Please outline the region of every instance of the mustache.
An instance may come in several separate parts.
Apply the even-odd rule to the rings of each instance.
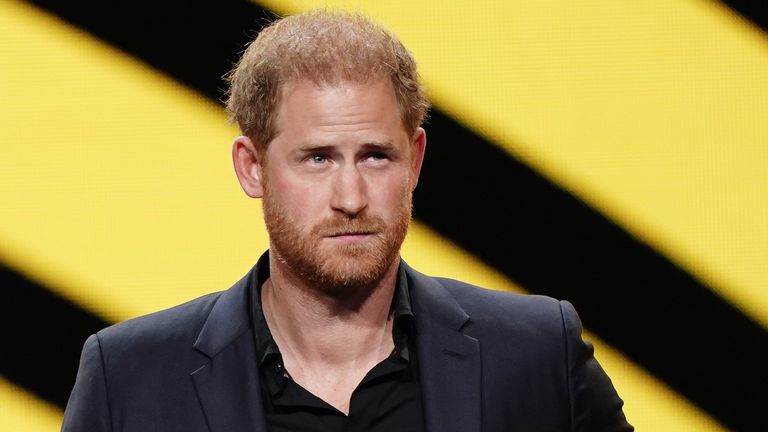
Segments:
[[[326,219],[317,224],[313,229],[314,234],[324,237],[329,237],[345,235],[364,234],[372,234],[381,232],[386,229],[386,225],[384,221],[381,217],[373,215],[367,215],[351,218],[338,215]]]

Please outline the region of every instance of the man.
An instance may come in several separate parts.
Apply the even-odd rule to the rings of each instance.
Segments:
[[[102,330],[86,342],[76,383],[62,425],[64,431],[510,431],[632,431],[621,410],[622,402],[580,335],[581,327],[572,306],[548,298],[487,291],[460,282],[423,276],[400,261],[399,250],[410,221],[412,192],[417,184],[427,141],[421,125],[428,108],[412,57],[392,34],[362,16],[338,12],[316,11],[280,20],[261,32],[231,74],[228,107],[244,134],[234,140],[232,154],[237,178],[248,197],[261,198],[271,246],[251,272],[229,290]]]

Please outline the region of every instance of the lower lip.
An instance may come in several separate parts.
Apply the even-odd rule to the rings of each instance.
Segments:
[[[344,243],[357,243],[365,241],[373,237],[373,234],[353,234],[349,235],[343,235],[327,237],[333,240]]]

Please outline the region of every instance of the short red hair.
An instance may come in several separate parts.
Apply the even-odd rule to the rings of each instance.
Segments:
[[[228,94],[227,107],[233,121],[238,123],[242,133],[250,138],[261,151],[276,137],[275,118],[280,98],[280,90],[287,81],[307,79],[319,84],[336,84],[346,81],[361,83],[374,79],[389,79],[394,89],[404,127],[410,135],[424,122],[429,105],[412,56],[394,34],[361,14],[340,11],[315,10],[281,19],[263,29],[258,36],[248,47],[238,63],[227,77],[230,86]]]

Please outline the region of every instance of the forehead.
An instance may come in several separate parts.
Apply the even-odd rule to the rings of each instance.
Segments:
[[[309,80],[290,80],[281,87],[280,100],[276,114],[275,124],[278,135],[317,131],[357,131],[371,129],[386,130],[388,134],[399,130],[405,133],[395,93],[390,80],[381,78],[360,82],[343,81],[336,83],[319,83]]]

